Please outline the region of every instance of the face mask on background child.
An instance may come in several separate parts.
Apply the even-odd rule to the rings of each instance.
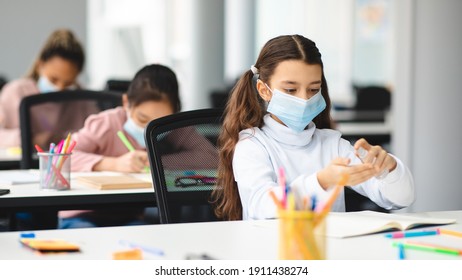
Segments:
[[[48,78],[44,76],[40,76],[38,82],[37,81],[37,86],[39,90],[40,93],[46,93],[60,91]],[[67,87],[66,86],[65,90],[73,90],[77,89],[77,86],[76,85],[72,85]]]
[[[267,111],[275,115],[288,127],[297,132],[303,131],[310,122],[326,108],[326,103],[320,91],[319,92],[307,100],[284,93],[276,89],[270,90],[273,94],[268,106]]]
[[[144,137],[144,128],[139,126],[135,123],[131,117],[128,117],[127,120],[124,125],[123,128],[140,146],[144,148],[146,147]]]
[[[38,80],[37,85],[38,88],[40,93],[44,93],[55,92],[59,90],[48,78],[44,76],[40,76]]]

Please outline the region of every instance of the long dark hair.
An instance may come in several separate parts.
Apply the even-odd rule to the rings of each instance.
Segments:
[[[181,109],[181,103],[179,95],[179,88],[177,79],[175,74],[169,67],[158,64],[153,64],[145,66],[136,73],[127,91],[127,98],[130,106],[137,106],[146,101],[154,101],[167,100],[171,105],[174,112],[179,112]]]
[[[239,139],[239,131],[254,127],[261,127],[263,123],[263,117],[266,112],[264,100],[259,96],[254,85],[255,74],[249,69],[241,77],[233,89],[225,109],[225,116],[221,133],[219,137],[220,155],[218,173],[218,186],[213,193],[213,200],[215,204],[215,214],[222,219],[231,220],[237,220],[242,219],[242,207],[236,182],[233,174],[232,161],[235,147]],[[320,52],[314,42],[300,35],[288,35],[276,37],[270,40],[264,45],[254,66],[259,70],[259,78],[264,81],[269,81],[279,63],[289,60],[301,60],[310,65],[320,65],[322,69],[321,87],[323,96],[326,102],[326,108],[313,120],[317,128],[332,128],[332,122],[330,114],[331,105]]]

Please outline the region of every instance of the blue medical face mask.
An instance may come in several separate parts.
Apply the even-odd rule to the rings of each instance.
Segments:
[[[39,90],[40,93],[44,93],[55,92],[59,90],[48,78],[44,76],[40,76],[37,82],[37,86]]]
[[[139,126],[135,123],[131,117],[128,117],[127,120],[124,125],[123,128],[140,146],[144,148],[146,147],[144,137],[144,128]]]
[[[60,91],[48,78],[44,76],[40,76],[38,81],[37,84],[38,89],[39,87],[39,92],[42,93],[46,93]],[[77,89],[77,86],[76,85],[72,85],[65,88],[67,90],[73,90]]]
[[[265,84],[272,93],[272,97],[268,106],[267,111],[275,115],[288,127],[296,132],[300,132],[304,130],[310,122],[326,108],[326,103],[320,91],[308,100],[306,100],[284,93],[276,89],[272,90]]]

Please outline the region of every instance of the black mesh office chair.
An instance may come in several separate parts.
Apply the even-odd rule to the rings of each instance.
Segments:
[[[105,89],[103,90],[110,92],[118,93],[121,94],[126,93],[128,89],[131,82],[130,80],[124,80],[110,79],[106,82]]]
[[[153,181],[161,223],[195,222],[216,220],[209,202],[211,193],[216,184],[218,161],[218,150],[216,145],[222,122],[223,111],[219,109],[203,109],[201,110],[182,112],[151,121],[146,128],[145,137]]]
[[[356,103],[354,109],[358,111],[385,111],[389,109],[391,105],[391,95],[390,91],[386,88],[382,86],[367,86],[363,87],[356,87]]]
[[[386,111],[391,107],[391,94],[389,90],[383,86],[375,85],[371,85],[367,86],[361,87],[356,86],[354,87],[356,94],[356,103],[351,112],[351,118],[350,122],[384,122]],[[370,210],[382,212],[390,212],[387,210],[382,208],[373,202],[368,198],[361,195],[349,188],[345,188],[345,197],[346,211],[355,211]],[[360,138],[364,137],[370,144],[377,145],[384,145],[390,142],[390,133],[383,133],[385,134],[365,135],[361,134],[353,135],[350,134],[348,137],[342,136],[347,140],[348,140],[353,144]]]
[[[7,79],[1,76],[0,77],[0,91],[1,91],[4,85],[8,82]]]
[[[40,145],[44,150],[48,150],[49,144],[52,142],[56,144],[62,139],[66,137],[69,132],[74,132],[83,127],[85,119],[90,115],[107,109],[116,107],[122,104],[121,96],[119,94],[86,90],[74,90],[33,95],[23,98],[20,105],[20,118],[21,140],[22,156],[20,165],[22,169],[38,168],[38,161],[34,147],[35,144]]]

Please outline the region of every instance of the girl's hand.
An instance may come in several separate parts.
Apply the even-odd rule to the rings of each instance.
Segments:
[[[119,157],[115,158],[115,170],[121,172],[142,172],[145,167],[145,166],[149,166],[148,157],[146,152],[144,151],[133,151],[125,154]]]
[[[382,147],[377,145],[372,147],[365,139],[362,138],[355,143],[354,147],[356,151],[356,155],[361,159],[363,163],[368,163],[372,164],[373,168],[374,168],[375,172],[374,176],[380,176],[384,170],[392,171],[396,168],[397,164],[396,160],[385,151]]]
[[[345,185],[352,186],[356,185],[365,181],[373,177],[376,172],[372,164],[368,163],[350,166],[350,159],[346,158],[336,158],[327,166],[323,169],[317,173],[317,177],[318,181],[322,188],[326,190],[331,187],[337,185],[343,177],[344,174],[348,175],[348,179]]]

